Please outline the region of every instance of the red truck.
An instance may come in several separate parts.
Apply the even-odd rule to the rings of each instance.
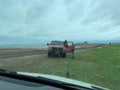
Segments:
[[[64,41],[63,41],[53,40],[55,41],[51,41],[50,44],[46,44],[48,45],[48,57],[55,55],[58,55],[62,57],[66,57],[66,53],[71,53],[72,51],[73,46],[73,42],[68,42],[67,44],[69,45],[65,46],[64,43]]]

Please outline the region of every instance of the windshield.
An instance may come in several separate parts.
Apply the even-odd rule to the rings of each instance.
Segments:
[[[76,84],[72,86],[77,86],[81,85],[85,87],[89,87],[94,88],[88,84],[93,84],[114,90],[120,90],[120,0],[0,0],[0,69],[3,69],[12,71],[21,72],[32,73],[33,76],[37,74],[45,76],[46,74],[52,76],[46,76],[46,77],[59,80],[65,81],[66,83],[71,82],[67,85]],[[79,81],[80,82],[66,80],[65,78]],[[58,75],[60,77],[54,77]]]
[[[53,41],[52,40],[51,45],[64,45],[62,41]]]

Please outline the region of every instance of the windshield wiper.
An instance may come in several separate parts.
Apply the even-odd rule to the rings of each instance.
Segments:
[[[96,86],[91,86],[91,88],[80,86],[72,84],[65,83],[61,85],[72,87],[73,87],[77,90],[107,90]]]
[[[12,74],[17,74],[17,72],[13,71],[6,70],[4,69],[0,69],[0,73]]]
[[[76,90],[97,90],[95,89],[85,87],[72,84],[66,83],[64,83],[60,85],[62,85],[68,87],[74,88]]]
[[[38,76],[37,78],[41,80],[44,80],[50,83],[55,85],[56,83],[56,85],[64,87],[69,88],[72,90],[106,90],[106,89],[95,86],[90,85],[92,86],[90,87],[81,86],[69,83],[60,81],[47,78]]]

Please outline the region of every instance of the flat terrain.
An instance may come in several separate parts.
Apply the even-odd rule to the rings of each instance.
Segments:
[[[4,49],[0,49],[0,59],[12,58],[17,57],[30,56],[34,55],[38,55],[47,53],[47,49],[34,49],[28,48],[30,49],[20,48],[11,48],[13,49],[10,48],[6,49],[5,47]]]
[[[115,44],[113,45],[105,45],[100,48],[92,48],[90,49],[86,48],[86,50],[78,50],[75,54],[75,60],[71,59],[71,54],[67,54],[67,57],[65,58],[54,57],[50,58],[47,57],[46,54],[40,55],[37,54],[36,56],[34,55],[20,57],[8,58],[0,58],[0,68],[11,70],[20,71],[32,72],[39,73],[51,74],[55,75],[59,75],[65,77],[66,77],[66,72],[68,71],[70,72],[70,76],[71,78],[87,82],[99,85],[105,87],[109,88],[112,90],[120,90],[120,51],[120,45]],[[2,52],[6,52],[1,50],[0,50]],[[27,50],[29,51],[28,48]],[[21,52],[23,51],[18,51]],[[38,50],[37,48],[36,50]]]
[[[12,59],[20,57],[25,57],[25,56],[29,57],[27,56],[32,57],[38,55],[43,55],[47,54],[47,47],[43,48],[0,48],[0,60],[10,59],[11,58]],[[79,45],[76,45],[76,50],[81,50],[85,49],[94,48],[102,46],[102,44],[83,44]]]

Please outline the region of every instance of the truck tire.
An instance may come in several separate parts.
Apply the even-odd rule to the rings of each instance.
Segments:
[[[66,53],[64,53],[63,52],[62,57],[66,57]]]
[[[48,57],[52,56],[50,55],[52,54],[48,52]]]

